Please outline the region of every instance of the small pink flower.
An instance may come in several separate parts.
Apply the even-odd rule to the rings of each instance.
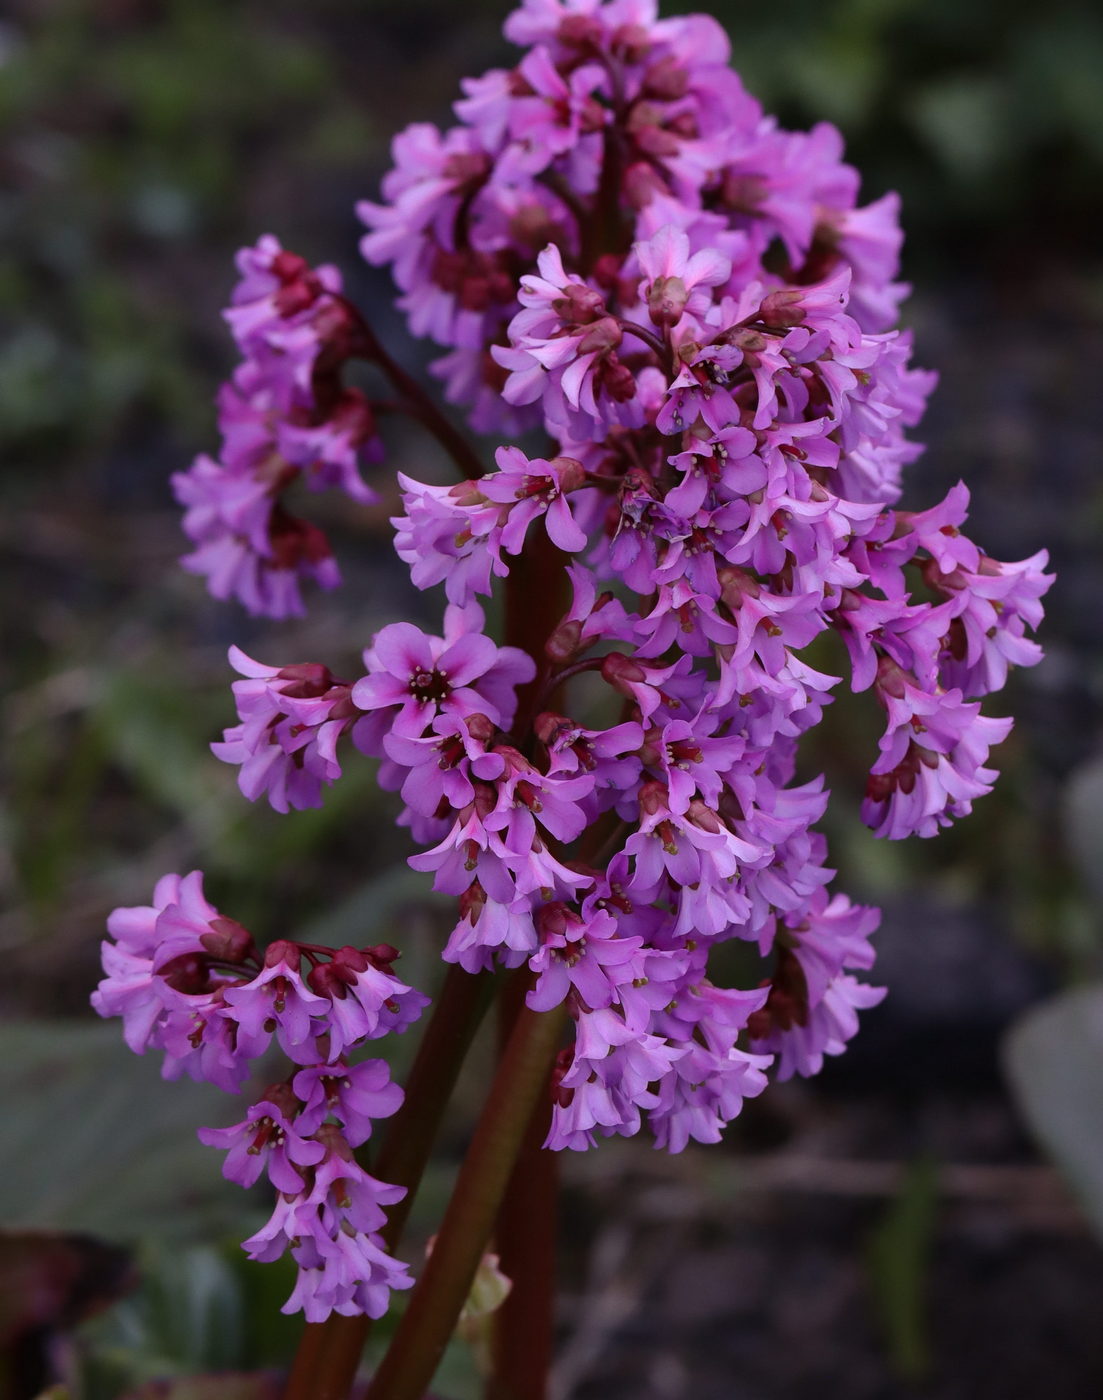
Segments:
[[[317,1039],[327,1028],[325,1021],[329,1011],[327,1000],[311,991],[301,975],[302,954],[297,944],[279,939],[266,948],[263,970],[249,982],[228,988],[223,995],[226,1006],[225,1016],[237,1026],[239,1044],[251,1059],[263,1054],[274,1032],[282,1050],[296,1063],[309,1064],[319,1061]]]

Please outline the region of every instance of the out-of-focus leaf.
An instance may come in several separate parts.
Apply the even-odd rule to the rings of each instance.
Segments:
[[[122,1400],[279,1400],[280,1388],[278,1378],[266,1373],[255,1374],[217,1375],[152,1381],[128,1393]]]
[[[104,1308],[137,1284],[128,1252],[84,1235],[46,1232],[0,1230],[0,1348],[6,1347],[23,1332],[45,1328],[67,1329]]]
[[[67,1235],[38,1231],[0,1231],[0,1392],[6,1400],[35,1394],[50,1382],[73,1380],[70,1368],[58,1362],[67,1352],[57,1344],[77,1324],[108,1307],[137,1283],[127,1252],[82,1235]],[[65,1396],[64,1387],[58,1385],[46,1395]]]
[[[241,1220],[236,1233],[217,1246],[206,1244],[183,1249],[149,1245],[140,1252],[141,1285],[132,1295],[81,1331],[81,1347],[85,1360],[83,1376],[87,1400],[110,1400],[150,1382],[211,1374],[250,1373],[288,1364],[301,1328],[278,1311],[292,1290],[296,1267],[288,1257],[264,1266],[246,1260],[238,1241],[261,1221]]]
[[[998,77],[978,72],[944,77],[933,81],[911,100],[911,117],[916,127],[934,149],[945,167],[962,181],[970,181],[991,173],[995,164],[1007,154],[1003,146],[1007,105],[1006,94]]]
[[[1003,1041],[1004,1066],[1019,1105],[1029,1125],[1066,1176],[1098,1232],[1103,1235],[1103,983],[1069,990],[1030,1010],[1011,1027]]]
[[[937,1218],[938,1196],[937,1168],[928,1158],[911,1164],[900,1191],[868,1244],[868,1263],[874,1303],[884,1329],[892,1358],[900,1374],[911,1381],[922,1377],[930,1360],[926,1315],[926,1288],[929,1258]]]
[[[208,1085],[163,1082],[159,1073],[160,1056],[135,1057],[124,1045],[118,1024],[63,1022],[13,1023],[0,1028],[0,1059],[6,1066],[5,1113],[0,1135],[0,1179],[4,1184],[2,1213],[8,1226],[80,1229],[111,1238],[132,1239],[146,1232],[163,1238],[202,1234],[228,1226],[242,1215],[243,1193],[221,1177],[216,1156],[196,1141],[197,1126],[227,1124],[239,1109],[235,1100]]]
[[[1096,758],[1075,771],[1065,789],[1062,815],[1067,846],[1082,879],[1097,898],[1103,901],[1103,758]]]
[[[203,744],[201,727],[197,725],[193,698],[159,680],[133,671],[121,671],[105,676],[102,699],[95,715],[110,747],[113,758],[126,770],[144,792],[186,816],[201,808],[206,810],[220,793],[219,770],[207,760]]]

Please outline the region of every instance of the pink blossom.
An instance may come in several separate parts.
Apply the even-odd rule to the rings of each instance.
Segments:
[[[510,554],[520,554],[528,527],[534,518],[543,517],[547,532],[553,543],[566,552],[575,553],[586,547],[587,537],[572,513],[567,497],[585,485],[585,473],[581,464],[570,457],[559,457],[552,460],[530,459],[518,448],[504,445],[495,454],[499,471],[480,480],[480,491],[486,498],[503,506],[504,521],[500,536],[502,547]]]
[[[232,686],[241,723],[224,731],[223,740],[210,745],[217,758],[240,767],[239,787],[251,802],[265,794],[277,812],[321,806],[321,789],[341,776],[336,746],[362,716],[350,698],[351,684],[337,680],[323,665],[301,664],[278,668],[257,663],[233,646],[229,659],[243,679]]]
[[[355,1148],[369,1139],[374,1120],[392,1116],[401,1105],[404,1097],[402,1089],[390,1080],[390,1069],[385,1060],[364,1060],[352,1066],[340,1062],[301,1069],[294,1077],[292,1086],[301,1103],[297,1121],[301,1132],[313,1134],[330,1115],[335,1118],[345,1139]]]
[[[707,310],[711,301],[710,290],[726,283],[731,273],[731,261],[721,254],[704,248],[690,255],[690,240],[682,229],[666,224],[648,241],[635,244],[634,251],[643,276],[640,286],[640,297],[647,307],[650,321],[658,327],[676,327],[685,315],[700,316]]]
[[[325,1017],[330,1013],[326,999],[317,995],[306,985],[301,972],[302,953],[298,945],[279,939],[265,950],[263,969],[252,980],[229,988],[224,994],[225,1016],[237,1026],[238,1042],[249,1058],[258,1058],[268,1046],[274,1032],[284,1053],[297,1064],[310,1064],[320,1059],[316,1038],[326,1030]]]
[[[241,925],[223,915],[204,898],[202,872],[195,871],[184,877],[166,875],[156,885],[153,905],[116,909],[107,919],[112,940],[102,943],[104,977],[90,1000],[100,1016],[122,1016],[126,1043],[137,1054],[149,1048],[165,1051],[164,1077],[175,1078],[182,1074],[211,1081],[234,1093],[248,1072],[248,1052],[239,1046],[224,1013],[224,993],[256,959],[252,938]]]
[[[446,611],[444,637],[431,636],[409,623],[391,624],[380,631],[363,657],[369,673],[352,687],[352,702],[374,718],[363,730],[372,737],[357,740],[370,752],[379,742],[385,725],[393,734],[418,739],[439,715],[445,714],[464,719],[480,713],[504,729],[513,721],[516,687],[531,679],[536,671],[532,659],[515,647],[499,647],[480,630],[484,616],[475,603],[463,608],[454,605]]]
[[[402,1032],[417,1019],[429,999],[394,976],[390,966],[398,951],[386,944],[377,948],[359,949],[347,946],[335,951],[329,962],[316,965],[309,975],[309,984],[331,1003],[322,1014],[328,1019],[329,1059],[333,1060],[364,1040],[377,1038],[392,1032]]]
[[[223,1175],[245,1187],[252,1186],[265,1170],[278,1192],[297,1192],[303,1189],[303,1177],[298,1168],[316,1164],[325,1156],[325,1150],[320,1142],[303,1136],[283,1107],[271,1099],[264,1099],[252,1106],[243,1122],[226,1129],[199,1128],[198,1135],[203,1144],[227,1150]],[[277,1093],[274,1097],[288,1097]]]

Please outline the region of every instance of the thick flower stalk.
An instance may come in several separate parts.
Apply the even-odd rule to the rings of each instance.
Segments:
[[[225,448],[174,480],[196,550],[185,561],[213,590],[275,617],[300,610],[302,578],[333,586],[337,568],[323,539],[282,505],[295,480],[369,499],[359,469],[382,459],[374,403],[340,381],[344,362],[361,355],[396,380],[406,407],[454,451],[461,479],[446,485],[401,476],[395,546],[418,588],[444,588],[441,636],[396,621],[368,640],[361,673],[338,680],[325,663],[266,664],[232,652],[238,720],[213,751],[238,769],[242,793],[283,810],[317,805],[355,751],[373,758],[416,848],[409,863],[456,904],[442,959],[469,972],[521,967],[529,1013],[561,1015],[571,1030],[543,1077],[552,1108],[547,1148],[585,1150],[603,1136],[649,1134],[662,1149],[713,1141],[770,1079],[813,1074],[844,1048],[884,990],[868,982],[878,913],[835,893],[820,821],[830,797],[821,779],[796,782],[800,738],[820,723],[843,677],[819,670],[817,639],[838,632],[853,691],[872,691],[864,819],[879,837],[929,836],[967,814],[996,778],[990,755],[1012,725],[980,708],[1013,666],[1035,664],[1047,556],[999,564],[967,536],[965,487],[918,512],[902,507],[903,474],[934,375],[912,367],[910,335],[896,329],[900,236],[895,195],[864,206],[834,128],[789,133],[763,114],[729,67],[727,38],[707,15],[660,20],[649,0],[528,0],[506,20],[506,35],[527,51],[516,67],[467,81],[449,131],[419,123],[397,137],[381,203],[362,203],[364,257],[392,268],[411,330],[443,348],[432,369],[479,433],[543,432],[539,456],[509,440],[478,462],[383,353],[332,269],[312,269],[267,237],[241,255],[242,278],[226,316],[245,361],[219,399]],[[414,1018],[425,1001],[393,976],[394,948],[314,950],[280,939],[261,956],[245,933],[202,902],[196,878],[167,877],[151,910],[116,913],[96,1009],[123,1016],[130,1045],[165,1050],[167,1073],[199,1074],[233,1090],[273,1036],[294,1067],[232,1130],[205,1133],[243,1184],[267,1170],[279,1200],[271,1225],[245,1245],[259,1259],[290,1249],[302,1272],[292,1303],[314,1320],[332,1309],[377,1315],[409,1277],[377,1241],[394,1190],[359,1169],[351,1152],[397,1099],[378,1061],[345,1058]],[[500,645],[486,634],[479,598],[517,588],[527,559],[540,559],[542,595],[565,600],[553,626]],[[758,953],[762,968],[743,988],[713,981],[712,950],[735,939]],[[457,1277],[448,1222],[425,1279]],[[429,1381],[397,1362],[408,1395]]]

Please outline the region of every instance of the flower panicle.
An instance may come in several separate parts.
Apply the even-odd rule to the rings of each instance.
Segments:
[[[811,663],[821,637],[835,631],[873,724],[863,818],[879,837],[931,836],[966,814],[997,778],[989,757],[1011,726],[981,709],[1014,667],[1036,664],[1047,556],[1001,564],[969,538],[964,486],[922,512],[902,506],[904,471],[923,450],[912,438],[936,377],[912,365],[910,335],[898,330],[899,202],[894,194],[865,205],[834,126],[790,133],[765,115],[728,66],[727,38],[706,15],[659,19],[653,0],[526,0],[505,23],[521,61],[465,82],[450,129],[417,122],[396,138],[380,201],[361,203],[363,257],[392,271],[410,330],[443,350],[431,368],[476,431],[505,438],[542,428],[550,443],[540,458],[509,442],[450,486],[400,475],[394,545],[419,590],[443,586],[447,603],[440,637],[401,620],[380,629],[363,652],[363,673],[341,680],[319,662],[272,667],[233,651],[238,720],[213,751],[238,769],[242,793],[282,811],[319,805],[351,747],[380,761],[380,786],[400,794],[417,869],[457,905],[441,957],[467,971],[526,967],[533,1012],[565,1006],[574,1032],[552,1073],[549,1148],[583,1150],[603,1136],[648,1133],[666,1151],[715,1140],[771,1078],[816,1075],[885,992],[869,982],[879,913],[830,890],[823,779],[796,782],[799,741],[821,722],[842,680]],[[245,1246],[260,1259],[291,1249],[302,1271],[293,1301],[313,1320],[330,1310],[375,1312],[408,1276],[378,1248],[378,1220],[394,1189],[357,1175],[349,1155],[396,1093],[373,1060],[349,1067],[349,1051],[414,1019],[425,999],[399,982],[379,949],[304,950],[281,940],[263,953],[204,902],[197,876],[162,881],[150,910],[115,911],[96,1009],[121,1016],[131,1048],[164,1050],[167,1068],[236,1088],[273,1037],[296,1069],[233,1129],[205,1131],[242,1183],[266,1170],[280,1197],[272,1222]],[[369,500],[359,469],[382,455],[370,403],[342,385],[341,365],[374,344],[331,268],[311,268],[268,238],[243,253],[228,324],[246,360],[220,398],[225,450],[175,480],[195,554],[214,591],[274,617],[299,610],[301,578],[336,581],[328,546],[285,512],[281,494],[297,479]],[[524,587],[518,560],[538,546],[550,597],[561,569],[566,608],[548,634],[503,647],[488,638],[480,599]],[[728,988],[713,981],[712,949],[735,939],[762,959],[756,985]]]
[[[301,1272],[287,1310],[303,1309],[309,1321],[320,1321],[332,1311],[381,1316],[392,1290],[412,1286],[406,1267],[388,1255],[379,1236],[388,1206],[403,1198],[406,1189],[376,1180],[358,1165],[352,1150],[369,1140],[374,1121],[394,1115],[404,1099],[383,1058],[350,1062],[349,1055],[371,1041],[406,1030],[420,1015],[428,999],[393,974],[398,950],[389,945],[324,950],[278,939],[261,952],[249,932],[205,900],[201,871],[182,876],[165,875],[155,888],[152,905],[115,910],[103,948],[104,977],[91,1000],[101,1016],[121,1016],[127,1043],[134,1052],[162,1051],[165,1078],[191,1077],[237,1094],[259,1062],[267,1064],[273,1040],[292,1066],[283,1081],[265,1087],[240,1123],[228,1128],[198,1130],[203,1143],[225,1150],[224,1175],[246,1188],[265,1175],[278,1196],[270,1223],[244,1244],[252,1259],[272,1260],[289,1249]]]

